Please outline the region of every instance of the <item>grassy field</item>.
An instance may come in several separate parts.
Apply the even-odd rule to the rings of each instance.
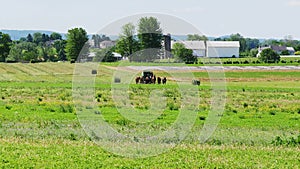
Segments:
[[[27,64],[19,63],[15,64],[0,64],[0,168],[143,168],[300,168],[300,71],[295,70],[273,71],[231,71],[225,72],[227,91],[226,105],[219,124],[216,130],[206,143],[200,144],[198,139],[209,112],[211,101],[211,83],[207,72],[193,72],[194,76],[202,81],[198,89],[201,98],[195,123],[186,139],[167,152],[153,157],[141,158],[131,158],[119,156],[107,151],[93,142],[91,137],[86,134],[78,121],[72,96],[72,83],[74,64],[64,63],[49,63]],[[152,106],[148,98],[153,90],[162,90],[167,102],[165,110],[159,117],[150,123],[138,123],[122,117],[117,110],[111,94],[111,84],[115,64],[106,64],[99,67],[96,81],[95,102],[105,120],[117,131],[124,134],[132,135],[133,130],[137,133],[146,131],[154,134],[168,129],[176,119],[180,109],[180,100],[181,96],[177,89],[176,81],[169,77],[167,73],[159,71],[155,71],[156,76],[167,76],[169,80],[166,86],[158,85],[147,85],[131,84],[128,90],[131,105],[136,109],[142,111],[146,111]],[[176,75],[184,77],[186,72],[177,71]]]

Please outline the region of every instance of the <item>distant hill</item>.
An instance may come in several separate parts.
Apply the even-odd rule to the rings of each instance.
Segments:
[[[7,34],[9,34],[12,40],[18,40],[23,37],[27,37],[29,33],[30,34],[32,35],[37,32],[38,32],[50,35],[51,34],[55,31],[39,30],[11,30],[1,29],[0,32]],[[118,38],[118,36],[114,35],[110,35],[112,36],[108,36],[113,40],[117,40]],[[66,33],[60,33],[62,35],[63,39],[66,39]],[[93,34],[88,34],[88,36],[91,40],[92,35]],[[60,32],[56,32],[58,33]]]
[[[53,33],[53,31],[41,30],[8,30],[2,29],[4,30],[0,30],[0,32],[2,32],[6,34],[9,34],[12,40],[18,40],[23,37],[27,37],[28,34],[31,34],[32,35],[37,32],[44,33],[49,35]],[[59,33],[61,34],[63,38],[65,38],[65,34],[63,33]]]

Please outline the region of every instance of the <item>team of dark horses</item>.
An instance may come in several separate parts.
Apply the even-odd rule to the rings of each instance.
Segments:
[[[160,83],[165,84],[166,84],[167,80],[166,77],[160,78],[162,77],[157,77],[157,79],[155,75],[151,77],[136,77],[135,81],[137,85],[138,84],[156,84],[156,80],[157,82],[157,84],[162,84]]]

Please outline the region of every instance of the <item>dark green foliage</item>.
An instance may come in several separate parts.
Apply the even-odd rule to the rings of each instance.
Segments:
[[[62,40],[62,38],[61,34],[54,32],[50,35],[49,39],[52,40]]]
[[[275,138],[276,139],[272,141],[272,144],[278,146],[290,146],[294,147],[296,146],[300,146],[300,135],[296,136],[298,137],[281,138],[283,137],[278,136]]]
[[[122,28],[122,31],[120,35],[119,34],[120,38],[118,41],[116,45],[116,52],[120,53],[123,56],[128,57],[129,55],[129,59],[133,60],[132,59],[131,55],[137,51],[139,50],[139,43],[136,36],[135,35],[135,26],[131,23],[127,23],[129,24],[125,24]]]
[[[253,39],[248,38],[244,39],[246,40],[246,51],[251,51],[251,49],[255,49],[258,48],[260,43],[258,39]]]
[[[274,51],[271,49],[270,48],[262,50],[261,54],[260,52],[259,60],[265,63],[276,63],[280,61],[280,57],[279,54],[278,54]]]
[[[71,133],[69,139],[74,141],[77,140],[76,135],[73,133]]]
[[[287,50],[285,50],[281,52],[281,55],[290,55],[289,51]]]
[[[131,55],[134,53],[139,50],[139,44],[135,37],[133,36],[129,36],[131,37],[123,37],[119,39],[116,45],[116,52],[120,53],[122,56],[129,57],[130,60],[132,60],[132,59]]]
[[[45,45],[44,43],[40,43],[39,48],[38,46],[39,52],[39,56],[42,56],[42,60],[45,61],[57,61],[56,52],[55,48],[51,46]]]
[[[68,30],[66,48],[65,48],[67,59],[71,61],[72,60],[78,60],[76,59],[80,56],[78,55],[85,56],[86,56],[88,52],[88,50],[85,50],[84,46],[85,44],[88,40],[87,32],[82,28],[76,28]]]
[[[33,34],[33,42],[37,44],[38,45],[43,41],[43,37],[42,33],[38,32],[37,32]]]
[[[3,34],[1,31],[0,33],[0,62],[5,62],[7,57],[8,57],[9,53],[12,43],[12,41],[9,35],[7,34]]]
[[[28,34],[26,39],[28,43],[29,42],[33,42],[33,38],[31,34]]]
[[[193,56],[193,51],[190,49],[184,48],[186,47],[182,44],[180,43],[176,43],[173,45],[173,49],[172,52],[175,58],[175,59],[185,62],[187,64],[192,64],[197,62],[197,57],[195,56]]]
[[[61,104],[59,105],[60,111],[60,112],[67,113],[73,113],[74,112],[74,108],[73,105],[69,104]]]
[[[12,106],[11,105],[7,105],[4,107],[8,110],[11,110],[12,108]]]
[[[8,58],[7,56],[7,61],[13,61],[17,62],[22,61],[37,61],[38,59],[38,54],[37,45],[33,43],[29,42],[24,42],[14,45],[10,51]]]
[[[251,49],[250,52],[250,57],[257,57],[258,51],[257,49]]]
[[[145,50],[144,51],[140,57],[141,57],[145,58],[140,60],[149,61],[153,61],[153,60],[158,58],[159,52],[159,48],[160,50],[162,46],[161,42],[162,42],[163,35],[162,34],[162,29],[160,28],[160,24],[156,18],[152,17],[144,17],[139,20],[138,29],[138,37],[140,45],[141,50]],[[150,53],[150,49],[156,49],[151,51]]]
[[[53,45],[53,46],[56,50],[58,56],[58,60],[62,61],[66,61],[67,60],[65,51],[66,43],[68,43],[64,40],[56,40]]]
[[[232,34],[229,39],[226,40],[231,41],[239,41],[240,45],[240,52],[245,52],[246,50],[246,41],[244,37],[238,33],[236,34]]]
[[[50,39],[49,35],[45,34],[42,34],[42,43],[45,43],[50,40]]]

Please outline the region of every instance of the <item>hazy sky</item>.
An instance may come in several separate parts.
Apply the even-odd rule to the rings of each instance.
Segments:
[[[226,35],[239,32],[245,37],[274,38],[282,38],[287,35],[291,35],[296,39],[300,39],[300,24],[299,20],[300,12],[300,0],[111,0],[47,0],[0,0],[1,4],[0,17],[0,29],[22,29],[49,30],[61,32],[67,32],[68,29],[74,27],[83,27],[90,33],[94,33],[100,30],[106,25],[123,17],[141,13],[150,12],[160,13],[172,15],[180,18],[192,24],[196,27],[204,34],[210,36],[217,36]]]

